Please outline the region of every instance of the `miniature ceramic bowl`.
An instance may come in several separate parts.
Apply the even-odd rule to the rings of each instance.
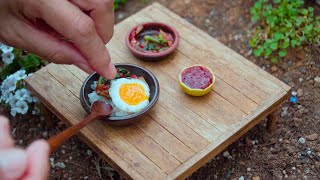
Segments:
[[[187,67],[182,70],[179,74],[179,83],[184,92],[189,95],[194,96],[202,96],[210,92],[214,85],[215,81],[215,75],[211,69],[207,67],[200,65],[196,65],[188,67]],[[182,78],[182,74],[185,70],[190,68],[194,67],[197,66],[207,69],[212,75],[212,82],[209,86],[204,89],[197,89],[188,87],[184,82],[183,84]]]
[[[116,67],[122,67],[128,70],[133,74],[137,75],[138,76],[143,76],[148,85],[149,85],[150,91],[149,103],[148,106],[141,111],[130,115],[124,116],[109,116],[105,118],[104,117],[105,122],[111,125],[129,125],[133,123],[138,122],[141,118],[144,115],[155,105],[159,97],[159,90],[160,90],[158,81],[156,77],[148,70],[144,68],[137,65],[124,63],[122,64],[115,64]],[[92,92],[91,86],[95,80],[96,82],[100,76],[99,74],[95,73],[93,73],[87,77],[82,86],[80,94],[80,100],[81,104],[87,113],[91,113],[91,106],[89,100],[88,94]]]
[[[163,59],[172,53],[177,47],[179,43],[179,35],[175,28],[166,24],[158,22],[150,22],[146,23],[140,24],[130,29],[126,36],[125,41],[126,45],[133,55],[142,60],[147,61],[155,61]],[[174,40],[172,46],[166,50],[165,51],[154,53],[156,52],[143,52],[136,49],[130,44],[130,34],[134,31],[141,26],[148,30],[157,30],[161,29],[166,32],[172,34]]]

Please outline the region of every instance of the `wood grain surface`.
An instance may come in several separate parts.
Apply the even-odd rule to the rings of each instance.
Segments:
[[[155,107],[138,123],[128,127],[112,127],[107,125],[102,121],[95,121],[82,130],[79,135],[89,145],[93,148],[112,166],[122,175],[129,179],[183,179],[187,177],[249,130],[277,108],[287,98],[290,87],[266,72],[180,17],[159,4],[155,3],[116,25],[114,36],[107,47],[110,51],[113,63],[134,63],[145,67],[155,74],[159,81],[161,90],[159,100]],[[73,125],[87,115],[80,104],[79,97],[80,89],[84,80],[88,75],[73,65],[62,65],[50,64],[26,79],[26,84],[47,107],[68,125]],[[175,26],[181,37],[180,43],[176,51],[165,60],[154,63],[146,63],[135,58],[125,46],[124,38],[129,28],[139,23],[152,21],[162,22]],[[178,82],[178,74],[184,67],[195,64],[201,64],[212,68],[217,78],[213,90],[208,94],[202,97],[192,97],[183,93]]]

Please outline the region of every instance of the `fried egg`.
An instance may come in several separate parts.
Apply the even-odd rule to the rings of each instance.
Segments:
[[[142,80],[136,79],[119,78],[111,81],[111,85],[109,90],[109,94],[111,98],[114,105],[121,110],[127,112],[131,113],[135,113],[140,111],[144,109],[149,103],[150,90],[148,84]]]

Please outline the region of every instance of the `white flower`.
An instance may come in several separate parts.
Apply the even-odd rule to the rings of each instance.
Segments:
[[[21,89],[22,94],[23,92],[23,97],[25,98],[27,102],[32,103],[33,101],[33,96],[32,98],[31,94],[27,89],[23,88],[24,89]]]
[[[22,101],[24,101],[25,100],[23,92],[19,89],[19,90],[16,91],[14,96],[15,96],[16,99]]]
[[[6,44],[2,44],[1,49],[3,53],[13,52],[11,51],[13,51],[13,47],[5,45]]]
[[[16,109],[17,108],[12,108],[10,114],[15,117],[17,112]]]
[[[2,56],[2,61],[7,65],[11,64],[13,62],[14,58],[14,54],[11,52],[6,52],[8,53],[3,53]]]
[[[27,76],[26,71],[24,70],[21,70],[17,71],[17,72],[13,74],[17,80],[25,79]]]
[[[16,103],[21,99],[14,98],[16,97],[11,94],[12,97],[11,97],[9,101],[9,106],[10,104],[11,108],[16,108]]]
[[[94,81],[91,85],[91,89],[94,90],[95,90],[95,89],[97,85],[97,81]]]
[[[0,42],[0,49],[1,51],[4,44]]]
[[[28,76],[29,77],[33,75],[33,73],[29,73]]]
[[[38,98],[34,96],[32,97],[32,101],[36,103],[37,101],[38,103]]]
[[[17,79],[13,76],[11,75],[9,76],[8,76],[6,80],[7,80],[6,83],[7,84],[5,84],[9,91],[14,91],[16,88]]]
[[[13,96],[11,92],[10,94],[10,91],[6,90],[4,91],[2,91],[1,100],[3,102],[8,103],[9,102],[11,97]]]
[[[16,109],[15,107],[16,112],[23,114],[26,114],[28,110],[28,108],[29,108],[27,103],[24,101],[18,101],[16,104]]]

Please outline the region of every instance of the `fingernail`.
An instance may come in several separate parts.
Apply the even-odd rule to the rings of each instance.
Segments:
[[[115,66],[111,63],[110,63],[108,68],[108,72],[105,73],[107,74],[109,79],[114,79],[116,75],[117,72]]]
[[[22,150],[16,149],[10,149],[12,150],[8,150],[0,152],[0,175],[1,175],[0,179],[17,179],[21,177],[24,173],[27,167],[26,168],[27,162],[27,157],[26,153]]]

